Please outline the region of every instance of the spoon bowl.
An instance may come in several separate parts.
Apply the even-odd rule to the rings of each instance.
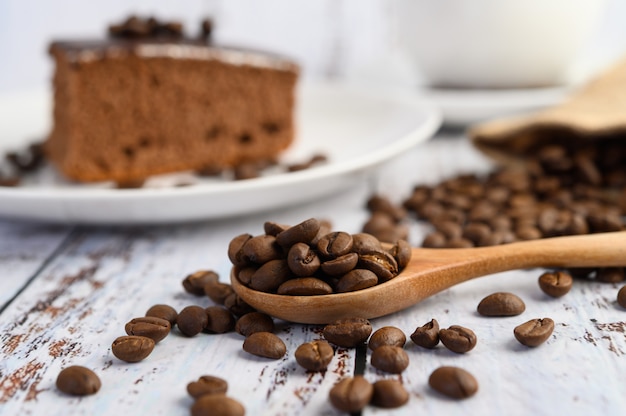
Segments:
[[[292,322],[312,324],[324,324],[347,317],[375,318],[399,311],[411,306],[426,298],[462,282],[478,277],[509,270],[542,267],[561,268],[626,266],[626,231],[578,236],[558,237],[493,246],[464,249],[441,249],[413,248],[411,260],[398,276],[384,283],[365,289],[352,292],[313,296],[290,296],[261,292],[248,288],[237,279],[237,272],[235,268],[231,271],[231,281],[233,289],[248,304],[258,310],[277,318]]]

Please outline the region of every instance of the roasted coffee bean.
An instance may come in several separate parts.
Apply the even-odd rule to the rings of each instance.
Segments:
[[[463,399],[473,396],[478,390],[478,383],[472,374],[461,368],[449,366],[444,366],[436,369],[429,377],[429,384],[433,389],[442,394],[451,398],[458,399]]]
[[[256,356],[274,359],[281,359],[286,353],[286,346],[280,338],[274,334],[269,332],[256,332],[249,335],[244,341],[243,346],[244,351]]]
[[[480,315],[487,316],[495,316],[499,317],[504,316],[515,316],[524,313],[525,307],[523,300],[513,293],[505,292],[496,292],[482,299],[478,305],[477,310]]]
[[[253,275],[259,267],[243,267],[245,268],[238,269],[237,272],[237,277],[240,282],[245,285],[249,285],[250,282]]]
[[[321,270],[326,274],[332,276],[340,276],[345,274],[352,270],[356,267],[358,260],[358,254],[354,253],[348,253],[348,254],[341,256],[331,260],[324,261],[321,265]]]
[[[316,340],[302,344],[296,349],[295,354],[296,362],[301,366],[307,370],[316,372],[319,371],[325,371],[334,356],[334,351],[328,342],[321,340]]]
[[[373,385],[373,396],[370,403],[377,407],[386,408],[397,408],[405,404],[409,401],[409,394],[400,381],[392,379],[377,380]]]
[[[458,353],[465,353],[473,349],[477,342],[477,338],[474,332],[467,328],[457,325],[453,325],[446,329],[441,329],[439,332],[439,340],[451,351]]]
[[[601,268],[597,270],[596,277],[596,281],[608,283],[619,283],[625,281],[625,276],[624,269],[620,267],[609,267],[607,268]]]
[[[410,337],[413,342],[420,347],[427,348],[431,349],[436,347],[439,342],[439,325],[436,319],[432,319],[432,320],[421,326],[416,328],[412,335]]]
[[[402,330],[396,327],[390,326],[385,326],[375,331],[371,336],[368,342],[368,347],[372,350],[374,350],[381,346],[386,345],[396,346],[399,347],[403,347],[406,342],[406,336]]]
[[[149,308],[145,315],[148,317],[154,317],[164,319],[170,322],[170,326],[173,327],[176,323],[178,314],[174,308],[168,305],[162,304],[157,304]]]
[[[204,329],[205,332],[214,333],[225,333],[229,332],[233,330],[235,326],[235,320],[232,314],[228,310],[223,308],[219,306],[211,306],[204,309],[207,316],[207,323]]]
[[[226,283],[216,282],[208,282],[204,287],[205,294],[214,302],[218,304],[223,305],[226,298],[227,298],[234,293],[231,285]]]
[[[316,273],[320,266],[320,260],[316,253],[308,244],[302,243],[295,243],[289,250],[287,257],[287,262],[290,270],[297,276],[303,277],[312,276]]]
[[[315,238],[320,228],[320,221],[314,218],[310,218],[283,231],[276,236],[276,242],[285,249],[287,249],[293,245],[300,242],[308,244]]]
[[[425,236],[421,246],[428,248],[443,248],[447,246],[447,240],[444,234],[440,232],[433,232]]]
[[[397,262],[390,253],[381,250],[379,251],[363,252],[359,254],[358,267],[360,268],[369,270],[375,273],[380,283],[388,281],[397,276],[399,272]]]
[[[471,240],[464,238],[453,238],[455,239],[451,239],[446,243],[445,247],[448,248],[471,248],[475,246],[475,245]]]
[[[384,238],[380,238],[383,236],[389,236],[394,234],[394,231],[397,225],[393,218],[387,214],[382,212],[374,212],[362,227],[362,231],[365,233],[371,234],[381,241],[390,241]]]
[[[331,233],[332,229],[332,222],[328,220],[324,219],[320,219],[320,227],[317,234],[310,243],[311,246],[317,248],[317,246],[321,238],[330,233]]]
[[[338,320],[325,326],[323,330],[324,338],[330,342],[340,347],[351,348],[363,343],[368,339],[372,331],[372,325],[367,319],[361,318],[347,318]]]
[[[214,271],[208,270],[199,270],[187,276],[183,279],[182,284],[186,292],[199,296],[204,296],[205,294],[204,288],[207,283],[212,282],[218,282],[219,276]]]
[[[369,211],[373,213],[376,212],[382,212],[386,214],[392,218],[396,222],[400,221],[406,218],[407,214],[406,210],[401,206],[396,205],[392,203],[389,199],[379,195],[372,195],[368,200],[366,206]]]
[[[372,366],[382,371],[395,374],[399,374],[407,368],[409,364],[409,358],[407,353],[400,347],[389,345],[383,345],[373,350],[371,357],[371,362]]]
[[[626,286],[624,286],[618,291],[617,296],[617,301],[620,306],[624,308],[626,308]]]
[[[360,412],[371,400],[373,396],[373,385],[362,376],[359,375],[343,379],[333,386],[329,392],[329,399],[332,405],[337,409],[343,412],[352,413]]]
[[[473,242],[474,244],[478,244],[480,240],[486,237],[491,234],[491,230],[488,225],[480,222],[471,222],[465,226],[462,235],[462,237]]]
[[[336,285],[336,289],[338,293],[342,293],[365,289],[376,285],[379,280],[375,273],[369,270],[363,269],[355,269],[350,271],[340,278],[339,279]]]
[[[573,279],[571,275],[562,271],[556,271],[554,272],[547,272],[542,274],[539,278],[538,282],[540,287],[543,292],[552,297],[560,297],[565,295],[571,290],[573,283]]]
[[[208,317],[204,308],[193,305],[184,308],[178,313],[177,326],[180,332],[184,335],[190,337],[197,335],[205,329],[208,323]]]
[[[352,251],[360,255],[373,252],[382,251],[382,246],[380,242],[377,238],[370,234],[364,233],[352,234],[353,242]]]
[[[399,270],[404,269],[408,264],[412,256],[412,249],[409,243],[405,240],[398,240],[390,250],[390,253],[396,261]]]
[[[195,401],[191,408],[191,416],[245,416],[245,407],[238,401],[223,394],[211,394],[202,396]]]
[[[131,363],[138,362],[144,359],[153,351],[155,345],[155,341],[150,338],[142,336],[121,336],[114,340],[111,347],[112,353],[119,359]]]
[[[255,309],[244,301],[240,296],[235,293],[230,294],[224,301],[224,307],[229,311],[236,316],[242,316],[248,313],[256,311]]]
[[[554,329],[554,321],[549,318],[545,318],[541,319],[532,319],[514,328],[514,337],[522,344],[529,347],[536,347],[545,342],[551,335]]]
[[[56,387],[64,393],[75,396],[84,396],[94,394],[101,388],[101,382],[98,376],[90,369],[82,366],[73,365],[65,368],[58,374],[56,381]]]
[[[249,263],[249,259],[245,256],[243,252],[243,248],[246,242],[254,237],[249,234],[241,234],[230,241],[227,253],[230,260],[233,265],[237,267],[246,267]]]
[[[144,336],[152,339],[156,344],[163,339],[170,333],[171,325],[169,321],[161,318],[153,317],[142,317],[140,318],[134,318],[125,325],[125,330],[128,335]]]
[[[282,259],[280,260],[272,260],[262,265],[252,276],[249,287],[255,290],[266,292],[275,292],[279,286],[288,280],[293,275],[288,265],[287,260]]]
[[[259,235],[251,238],[246,241],[242,248],[243,255],[250,261],[256,264],[263,264],[271,260],[279,259],[283,257],[283,253],[281,247],[276,242],[276,237],[269,235]]]
[[[260,312],[251,312],[240,317],[237,321],[235,327],[236,332],[246,337],[257,332],[273,332],[275,327],[273,319],[267,314]]]
[[[317,244],[317,249],[322,257],[326,259],[334,259],[347,254],[353,249],[353,236],[344,232],[332,232],[321,237]]]
[[[296,278],[287,280],[278,287],[277,293],[281,295],[308,296],[331,294],[333,291],[332,287],[327,283],[320,279],[312,277],[303,277],[301,278]]]
[[[219,377],[208,375],[203,375],[196,381],[188,383],[187,387],[187,391],[192,398],[197,399],[205,395],[220,394],[226,394],[228,387],[227,381]]]
[[[289,226],[288,225],[280,224],[273,222],[269,221],[264,223],[264,231],[266,235],[270,235],[275,237],[277,235],[281,232],[289,228]]]

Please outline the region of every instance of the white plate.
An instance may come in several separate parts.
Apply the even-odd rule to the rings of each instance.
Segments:
[[[441,123],[440,112],[417,98],[396,93],[365,90],[336,85],[303,86],[298,93],[297,123],[298,133],[295,143],[281,159],[286,163],[306,160],[315,153],[324,153],[328,158],[328,163],[306,170],[290,173],[270,173],[259,178],[239,181],[191,178],[197,182],[191,186],[177,187],[170,185],[186,175],[168,175],[152,180],[148,187],[137,189],[113,189],[111,184],[79,185],[64,181],[52,168],[46,168],[32,179],[15,188],[0,187],[0,216],[57,222],[84,223],[158,223],[188,221],[241,215],[304,202],[337,192],[364,178],[364,174],[391,158],[432,137]],[[45,136],[50,126],[50,94],[33,92],[0,96],[0,150],[7,150]]]
[[[532,112],[561,103],[575,88],[564,86],[558,87],[507,89],[496,89],[492,90],[478,89],[423,89],[420,93],[424,98],[431,101],[440,108],[446,125],[462,126],[499,117]]]

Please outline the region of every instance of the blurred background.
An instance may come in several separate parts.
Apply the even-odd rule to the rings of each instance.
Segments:
[[[183,21],[187,34],[197,34],[201,18],[212,17],[215,23],[214,39],[216,43],[249,47],[277,52],[292,57],[302,65],[304,79],[335,79],[406,85],[419,81],[409,66],[397,28],[398,10],[395,0],[187,0],[176,2],[165,0],[112,0],[102,1],[66,0],[0,0],[0,93],[48,87],[52,71],[52,63],[47,54],[47,46],[52,39],[85,37],[94,38],[103,36],[108,25],[122,20],[130,14],[151,15],[161,19]],[[590,43],[581,54],[580,60],[589,71],[605,66],[626,53],[626,2],[622,0],[609,0],[601,22]]]

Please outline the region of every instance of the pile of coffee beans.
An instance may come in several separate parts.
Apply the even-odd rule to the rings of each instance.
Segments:
[[[330,230],[330,225],[313,217],[291,227],[270,222],[264,224],[265,234],[254,236],[250,234],[243,234],[236,237],[230,242],[228,249],[228,257],[236,268],[237,277],[241,283],[255,290],[284,295],[321,295],[361,290],[392,279],[408,264],[411,256],[411,248],[405,240],[399,240],[390,249],[385,249],[380,240],[368,233],[351,234],[346,232]]]

